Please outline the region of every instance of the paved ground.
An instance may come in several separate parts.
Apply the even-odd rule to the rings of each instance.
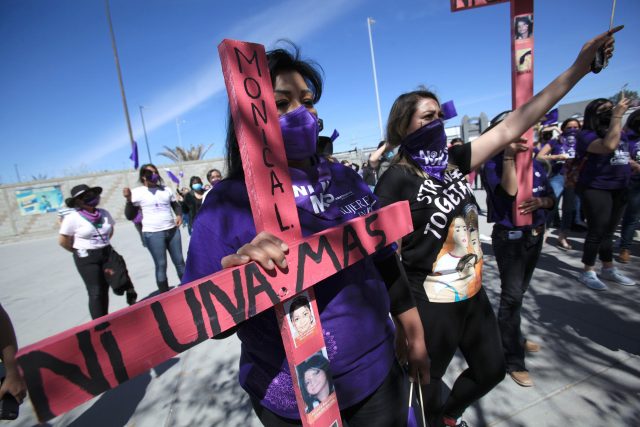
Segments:
[[[524,329],[529,337],[543,344],[543,351],[529,358],[527,362],[536,383],[534,388],[523,389],[507,378],[487,396],[466,412],[465,419],[473,426],[579,426],[637,425],[640,418],[640,316],[638,309],[640,286],[629,288],[611,284],[608,291],[595,293],[573,279],[579,270],[582,239],[578,234],[569,239],[578,250],[563,252],[552,246],[556,241],[553,231],[544,249],[529,292],[525,300]],[[210,340],[64,415],[49,422],[50,426],[150,426],[258,426],[247,398],[236,382],[239,342],[234,337],[221,341]],[[86,292],[69,254],[57,246],[56,239],[52,237],[0,246],[2,273],[0,280],[0,300],[13,319],[21,345],[29,344],[89,320]],[[144,297],[155,291],[152,260],[130,224],[118,224],[113,244],[125,257],[139,293]],[[496,308],[500,284],[489,241],[485,239],[485,285]],[[28,426],[38,424],[29,403],[22,405],[19,420],[1,425]],[[640,244],[636,244],[632,264],[620,268],[640,282]],[[465,367],[462,358],[457,356],[448,371],[448,378],[453,378]],[[124,297],[112,296],[111,311],[125,307]],[[490,227],[483,221],[481,231],[485,237],[490,234]],[[178,281],[171,266],[170,277],[173,285]],[[183,232],[185,254],[188,239]],[[478,197],[482,202],[485,196],[479,191]]]

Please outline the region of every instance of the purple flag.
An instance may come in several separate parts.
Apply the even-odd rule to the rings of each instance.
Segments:
[[[339,134],[337,130],[335,128],[330,138],[331,142],[335,141],[339,136]]]
[[[557,123],[558,119],[558,109],[556,108],[547,113],[544,117],[543,122],[542,120],[542,125],[549,125],[555,123]]]
[[[133,141],[132,152],[129,158],[134,162],[134,169],[138,169],[139,165],[138,149],[136,141]]]
[[[178,184],[180,183],[180,179],[174,174],[169,170],[167,169],[165,170],[168,176],[174,183]]]
[[[449,100],[451,101],[446,102],[441,105],[441,110],[443,115],[442,119],[447,120],[457,116],[457,113],[453,100]]]

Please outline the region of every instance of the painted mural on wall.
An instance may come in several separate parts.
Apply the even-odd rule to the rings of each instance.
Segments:
[[[26,189],[16,190],[15,193],[18,207],[20,211],[21,215],[27,215],[42,214],[52,212],[56,212],[59,208],[63,206],[64,200],[60,186],[49,186],[45,187],[31,188]]]

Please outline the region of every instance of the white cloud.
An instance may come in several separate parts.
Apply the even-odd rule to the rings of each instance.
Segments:
[[[363,0],[324,0],[321,5],[299,0],[289,0],[276,5],[248,18],[225,32],[225,37],[234,38],[262,43],[269,47],[279,39],[285,38],[298,41],[326,28],[327,24],[353,8]],[[188,78],[172,87],[150,98],[148,105],[153,106],[154,113],[146,122],[147,132],[151,132],[198,106],[203,102],[225,90],[224,82],[220,69],[219,59],[215,59],[214,64],[208,63]],[[76,159],[75,163],[83,162],[90,165],[113,152],[129,144],[129,139],[121,124],[117,124],[103,139],[89,155],[84,154],[81,158]],[[142,134],[133,134],[136,141],[142,141]]]

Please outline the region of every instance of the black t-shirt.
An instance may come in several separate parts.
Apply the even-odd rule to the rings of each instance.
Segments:
[[[472,190],[465,177],[470,168],[471,148],[469,144],[449,148],[449,163],[456,166],[450,166],[445,173],[444,180],[440,181],[426,175],[426,179],[405,166],[397,165],[391,166],[377,184],[375,192],[383,206],[402,200],[409,201],[414,230],[402,239],[401,254],[414,294],[419,297],[426,297],[433,302],[456,302],[469,298],[479,291],[481,285],[482,263],[482,254],[479,238],[477,205]]]

